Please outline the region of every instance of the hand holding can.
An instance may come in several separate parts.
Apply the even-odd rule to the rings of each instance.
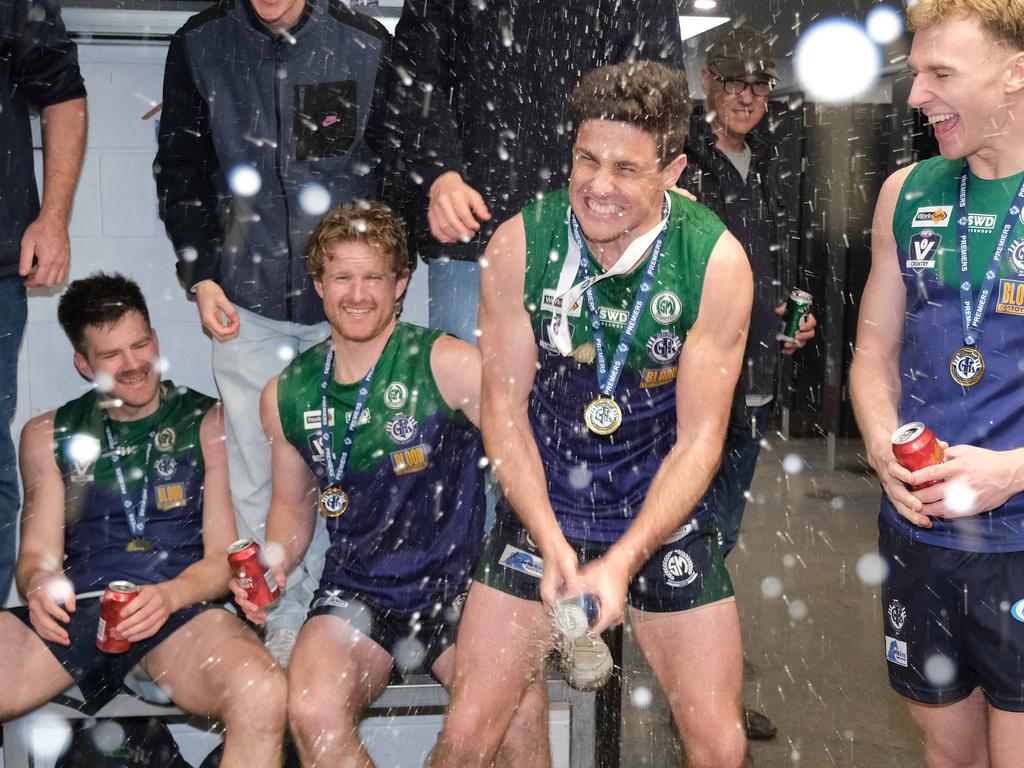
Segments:
[[[274,602],[280,597],[281,589],[270,568],[263,559],[258,543],[250,539],[240,539],[230,546],[228,556],[228,561],[236,576],[239,586],[245,590],[248,600],[258,607],[262,608]]]
[[[600,613],[600,602],[598,596],[591,594],[584,594],[565,599],[556,604],[553,610],[553,622],[556,630],[569,640],[573,640],[581,636],[597,623]]]
[[[944,459],[944,452],[938,440],[932,431],[921,422],[911,422],[897,428],[893,433],[891,438],[893,454],[898,462],[904,467],[913,472],[923,468],[941,463]],[[940,480],[935,480],[912,487],[916,491],[937,484]]]
[[[130,642],[122,638],[114,636],[114,632],[120,623],[122,612],[127,605],[139,595],[139,588],[132,582],[121,580],[111,582],[101,598],[101,611],[97,629],[96,647],[103,651],[109,653],[124,653],[132,646]]]
[[[776,338],[781,341],[796,342],[801,325],[811,312],[813,298],[810,293],[795,288],[790,291],[783,317],[783,329]]]

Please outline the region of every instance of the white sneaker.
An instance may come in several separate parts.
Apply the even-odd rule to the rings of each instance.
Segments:
[[[613,664],[609,648],[601,638],[584,633],[570,642],[567,637],[559,645],[559,652],[561,659],[560,667],[563,676],[570,686],[577,690],[585,692],[596,691],[605,685],[611,678],[613,671]]]
[[[298,630],[290,627],[275,627],[267,630],[264,644],[269,653],[282,668],[287,670],[298,635]]]

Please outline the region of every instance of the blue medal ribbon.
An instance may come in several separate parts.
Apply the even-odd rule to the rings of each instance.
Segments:
[[[104,413],[104,429],[108,444],[111,464],[119,489],[125,514],[131,535],[133,539],[144,539],[146,526],[149,483],[149,466],[154,440],[158,430],[155,425],[150,431],[147,438],[146,449],[143,465],[143,483],[140,501],[137,508],[133,505],[127,486],[125,475],[121,463],[118,446],[113,434],[112,426],[108,416]]]
[[[321,414],[320,437],[327,470],[327,480],[329,486],[339,485],[352,448],[356,428],[367,401],[375,370],[374,365],[364,378],[359,388],[355,405],[350,418],[342,445],[342,451],[335,464],[332,447],[332,439],[328,418],[328,389],[333,368],[334,350],[331,346],[326,356],[322,374],[321,387]]]
[[[959,288],[962,311],[962,326],[965,346],[975,347],[981,335],[985,312],[996,281],[1009,236],[1016,223],[1016,219],[1024,207],[1024,184],[1023,180],[1005,215],[1000,233],[975,304],[972,296],[968,255],[968,187],[969,167],[965,160],[960,176],[958,200],[957,230],[961,283]]]
[[[668,229],[667,224],[661,231],[654,242],[648,262],[628,319],[616,348],[612,362],[609,367],[604,351],[604,336],[593,285],[589,285],[584,293],[596,353],[595,358],[598,388],[605,397],[613,397],[624,369],[628,354],[636,335],[641,315],[649,300],[651,289],[656,278],[662,250]],[[579,270],[584,281],[589,280],[589,251],[583,239],[579,223],[574,213],[570,212],[570,224],[573,237],[581,253]],[[667,209],[662,215],[667,217]]]

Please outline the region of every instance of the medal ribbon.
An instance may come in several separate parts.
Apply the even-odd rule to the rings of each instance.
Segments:
[[[342,445],[342,451],[335,464],[332,447],[332,439],[328,418],[328,388],[333,368],[334,350],[331,346],[326,356],[322,374],[321,387],[321,414],[320,437],[326,465],[328,486],[339,485],[352,448],[356,427],[366,404],[375,370],[374,365],[364,378],[359,388],[356,402],[349,421]]]
[[[604,336],[593,285],[598,281],[590,277],[586,246],[583,240],[578,221],[570,211],[570,223],[573,237],[583,256],[580,261],[579,270],[582,275],[588,315],[594,340],[597,381],[602,395],[612,397],[617,388],[628,354],[636,335],[641,315],[649,300],[650,292],[657,274],[662,248],[668,232],[663,220],[662,227],[656,238],[633,305],[615,351],[612,363],[609,368],[604,351]]]
[[[577,238],[573,228],[574,214],[568,208],[568,247],[556,290],[557,301],[562,303],[555,311],[548,338],[563,356],[572,353],[572,343],[568,325],[568,314],[590,286],[604,279],[629,272],[642,261],[650,246],[666,228],[671,206],[670,197],[666,191],[664,200],[662,219],[656,226],[641,235],[629,245],[615,264],[603,274],[587,279],[574,286],[586,249],[581,238]]]
[[[965,161],[960,175],[958,200],[957,231],[961,281],[960,288],[963,333],[965,346],[975,347],[982,332],[985,312],[994,287],[1008,239],[1016,223],[1016,219],[1024,207],[1024,179],[1006,212],[996,246],[977,297],[977,304],[972,306],[972,297],[968,257],[968,206],[967,201],[969,168]]]
[[[148,434],[143,467],[143,483],[140,501],[137,508],[133,507],[116,442],[109,417],[104,413],[104,429],[108,444],[111,464],[119,489],[131,536],[136,539],[144,538],[147,516],[148,493],[149,487],[149,467],[152,450],[157,430],[155,424]]]

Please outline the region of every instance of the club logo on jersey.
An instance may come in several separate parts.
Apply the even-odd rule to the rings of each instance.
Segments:
[[[184,483],[174,483],[158,485],[155,486],[156,494],[156,505],[159,510],[168,510],[186,505],[186,501]]]
[[[407,403],[409,395],[408,388],[401,382],[396,381],[390,383],[385,390],[384,397],[385,405],[389,408],[395,410],[401,409]]]
[[[167,427],[158,432],[154,439],[154,444],[158,451],[163,452],[169,452],[173,450],[176,440],[176,433],[173,428]]]
[[[887,661],[908,668],[907,646],[906,642],[901,641],[887,635],[885,636],[886,650],[886,657]]]
[[[325,464],[325,457],[323,449],[323,445],[320,433],[316,433],[308,436],[308,443],[311,460],[315,463],[321,464]]]
[[[158,458],[154,465],[157,473],[162,479],[168,479],[172,477],[177,467],[177,463],[173,456],[166,455]]]
[[[507,568],[519,571],[534,578],[540,579],[543,575],[543,562],[541,558],[526,551],[508,544],[505,548],[498,563]]]
[[[674,549],[665,555],[662,565],[663,572],[667,584],[672,587],[684,587],[694,582],[698,575],[690,555],[681,549]]]
[[[303,411],[303,422],[305,430],[321,429],[321,412],[318,408],[317,410]],[[328,407],[328,419],[329,427],[335,427],[335,417],[334,408]]]
[[[562,298],[555,289],[544,289],[542,294],[541,311],[546,311],[560,314],[563,303]],[[566,314],[572,317],[579,317],[581,312],[581,305],[578,300],[575,305]]]
[[[341,598],[342,590],[332,589],[326,591],[314,600],[311,609],[313,611],[325,607],[331,607],[343,609],[349,607],[349,602]]]
[[[93,483],[95,479],[93,471],[95,467],[96,461],[93,460],[89,461],[73,461],[70,466],[71,472],[70,479],[73,484],[83,486]]]
[[[996,312],[1024,316],[1024,281],[1011,279],[1000,279],[997,294]]]
[[[968,231],[972,233],[989,234],[994,231],[996,224],[997,216],[994,214],[982,214],[970,213],[967,218]]]
[[[422,443],[413,447],[392,452],[390,456],[395,474],[399,476],[419,472],[429,467],[430,444]]]
[[[599,306],[599,319],[602,324],[610,327],[623,328],[628,320],[628,313],[625,309],[602,306]]]
[[[561,319],[557,316],[554,318],[548,318],[543,320],[539,337],[539,344],[542,349],[552,354],[559,354],[558,348],[554,344],[552,340],[555,336],[556,323]],[[575,329],[573,324],[567,323],[568,336],[571,340]]]
[[[651,300],[651,314],[657,322],[663,325],[667,325],[675,322],[681,315],[682,308],[681,301],[677,295],[670,291],[663,291],[654,295]]]
[[[920,276],[925,269],[935,269],[935,257],[938,251],[941,240],[941,236],[929,229],[913,235],[910,241],[910,245],[906,267],[913,270]]]
[[[678,373],[678,366],[670,366],[672,367],[644,369],[641,372],[640,388],[644,389],[660,387],[672,383],[677,379]]]
[[[1007,259],[1010,267],[1019,275],[1024,276],[1024,237],[1013,240],[1007,251]]]
[[[952,211],[952,205],[946,206],[931,206],[919,207],[916,212],[912,222],[912,227],[944,227],[948,226]]]
[[[398,413],[389,420],[386,426],[386,430],[389,437],[396,443],[400,445],[410,442],[415,437],[418,426],[418,424],[414,418],[403,413]]]
[[[901,631],[907,618],[907,609],[899,600],[893,599],[890,603],[887,609],[887,616],[893,629],[897,634]]]
[[[646,345],[647,354],[653,362],[663,364],[674,362],[678,357],[682,345],[678,336],[670,330],[663,330],[650,337]]]

